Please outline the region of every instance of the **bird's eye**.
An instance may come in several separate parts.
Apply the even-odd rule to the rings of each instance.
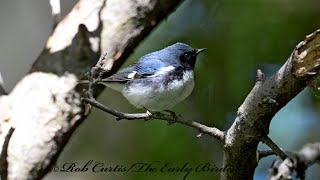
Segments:
[[[185,53],[184,56],[187,60],[191,59],[191,55],[189,53]]]

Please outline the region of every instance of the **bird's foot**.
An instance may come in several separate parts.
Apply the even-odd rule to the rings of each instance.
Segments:
[[[177,119],[182,117],[181,115],[177,115],[176,113],[170,110],[164,110],[164,111],[169,113],[172,118],[171,120],[168,120],[168,125],[172,125],[172,124],[176,123]],[[162,113],[157,111],[152,111],[144,107],[142,107],[146,110],[146,114],[147,113],[149,117],[144,120],[147,121],[151,119],[152,119],[152,115],[154,117],[153,115],[155,115],[156,118],[158,114],[160,117]]]
[[[166,112],[170,113],[170,116],[172,116],[172,120],[170,121],[168,121],[168,125],[172,125],[172,124],[176,123],[177,119],[183,117],[180,115],[178,115],[174,112],[170,110],[163,110]]]

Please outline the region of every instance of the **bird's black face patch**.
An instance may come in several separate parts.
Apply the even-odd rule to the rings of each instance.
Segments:
[[[190,51],[182,53],[182,56],[181,54],[180,59],[181,63],[191,69],[194,69],[197,56],[197,54],[196,50],[191,50],[193,51]]]

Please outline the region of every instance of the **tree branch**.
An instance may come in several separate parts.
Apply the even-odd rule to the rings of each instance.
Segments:
[[[275,155],[274,151],[270,150],[261,150],[263,151],[258,151],[258,158],[257,159],[259,160],[265,157],[272,156],[270,155]]]
[[[178,116],[167,115],[159,112],[149,113],[141,113],[131,114],[120,112],[103,105],[97,101],[93,98],[83,98],[82,101],[83,101],[90,104],[91,105],[117,117],[117,120],[123,120],[121,119],[132,120],[148,120],[155,119],[167,121],[170,125],[172,123],[177,123],[185,125],[193,128],[196,129],[201,133],[210,135],[210,136],[214,137],[223,142],[224,140],[224,132],[223,132],[218,129],[213,127],[209,127],[200,123],[193,121],[186,120],[182,117]]]
[[[305,40],[299,43],[283,66],[279,69],[277,73],[272,76],[261,81],[261,75],[258,75],[257,82],[240,107],[239,107],[235,121],[226,133],[224,151],[224,166],[228,164],[228,171],[222,171],[222,179],[253,179],[254,172],[257,165],[256,150],[259,142],[269,134],[269,126],[273,116],[293,98],[307,86],[308,82],[313,80],[313,77],[318,76],[319,64],[319,56],[320,50],[319,46],[320,42],[320,38],[319,31],[317,31],[307,36]]]
[[[272,141],[268,136],[264,136],[261,141],[270,147],[274,153],[282,159],[283,159],[283,160],[287,158],[287,155]]]
[[[53,21],[53,30],[56,27],[61,20],[61,9],[60,0],[51,0],[49,1],[50,3],[52,13]]]
[[[183,0],[174,1],[166,0],[125,0],[121,1],[115,0],[80,0],[66,17],[57,25],[52,34],[48,39],[46,46],[32,66],[30,74],[23,78],[9,95],[5,96],[6,102],[1,97],[0,104],[5,102],[9,110],[0,109],[0,120],[10,121],[15,129],[11,137],[8,147],[8,179],[40,179],[47,174],[75,130],[86,117],[84,113],[84,107],[80,100],[81,89],[75,86],[80,78],[95,65],[102,51],[108,52],[105,63],[113,65],[109,75],[118,69],[134,49],[151,31],[157,24],[171,13]],[[100,89],[95,95],[99,95]]]
[[[0,71],[0,96],[5,95],[7,95],[7,93],[4,88],[4,84],[3,79]]]
[[[289,153],[289,157],[284,160],[280,159],[275,160],[272,164],[269,170],[269,174],[268,178],[269,180],[286,179],[292,179],[292,175],[295,170],[297,173],[297,177],[301,179],[305,179],[305,170],[313,164],[319,161],[320,159],[320,143],[315,143],[313,144],[308,144],[302,148],[299,152],[293,153]]]
[[[10,141],[12,135],[14,131],[14,129],[12,126],[12,122],[9,115],[7,114],[10,114],[11,109],[10,105],[11,101],[7,96],[0,96],[0,146],[0,175],[2,180],[6,180],[7,179],[8,169],[7,170],[8,164],[7,158],[8,156],[8,145]]]
[[[0,158],[0,172],[1,178],[2,180],[6,180],[7,179],[8,171],[7,173],[8,164],[7,160],[8,152],[7,154],[8,146],[9,142],[12,135],[14,131],[14,128],[10,127],[7,131],[1,133],[1,136],[5,136],[3,137],[4,141],[1,149]]]

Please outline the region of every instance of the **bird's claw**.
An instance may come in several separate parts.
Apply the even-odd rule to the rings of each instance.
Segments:
[[[183,117],[180,115],[176,115],[176,113],[172,111],[168,110],[163,110],[166,112],[170,113],[171,118],[172,116],[171,120],[168,120],[168,125],[172,125],[172,124],[176,123],[177,119]],[[152,117],[154,114],[157,118],[157,115],[161,115],[162,113],[160,112],[152,111],[144,107],[144,110],[145,108],[147,115],[148,113],[148,117],[144,119],[146,120],[144,121],[147,121],[151,119],[152,119]]]
[[[172,119],[168,121],[168,125],[172,125],[172,124],[176,123],[177,119],[183,117],[180,115],[178,115],[174,112],[170,110],[165,110],[165,112],[169,112],[171,117],[172,117]]]

